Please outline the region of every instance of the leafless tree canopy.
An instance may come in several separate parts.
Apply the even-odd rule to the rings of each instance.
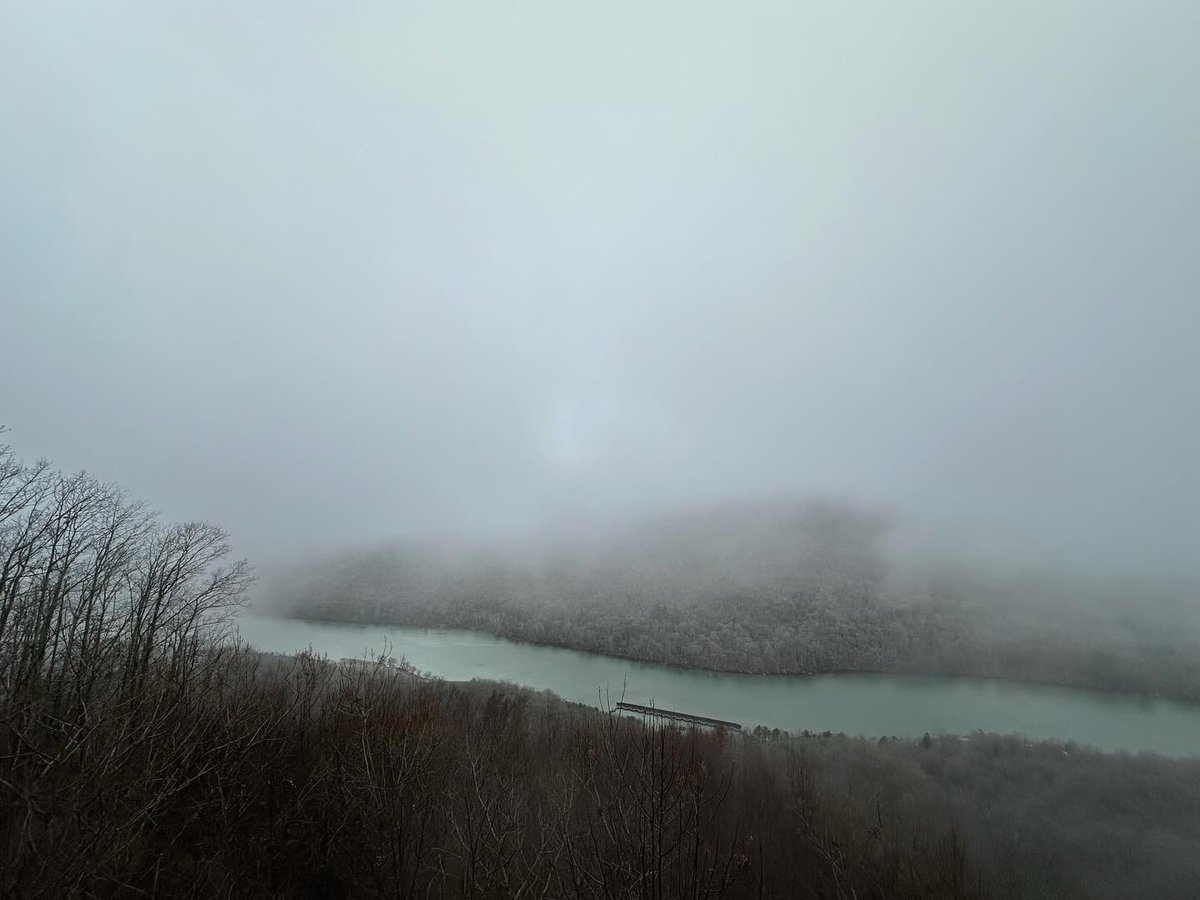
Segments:
[[[24,465],[5,447],[0,462],[0,897],[242,897],[901,898],[1193,896],[1200,873],[1191,849],[1200,838],[1200,763],[1122,758],[986,735],[869,741],[833,735],[738,734],[660,727],[509,686],[443,684],[390,664],[334,664],[311,655],[268,657],[228,641],[230,614],[245,601],[250,574],[245,562],[229,562],[226,535],[208,524],[162,525],[144,506],[86,475],[63,475],[44,463]],[[1070,813],[1047,815],[1047,802]]]

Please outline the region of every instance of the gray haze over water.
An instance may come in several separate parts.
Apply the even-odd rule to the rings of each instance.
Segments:
[[[480,533],[734,497],[815,493],[855,499],[1003,553],[1151,571],[1188,570],[1200,536],[1200,300],[1200,3],[658,3],[71,4],[9,2],[0,13],[0,413],[19,451],[115,479],[174,518],[207,518],[231,528],[238,550],[268,561],[310,549],[442,530]]]

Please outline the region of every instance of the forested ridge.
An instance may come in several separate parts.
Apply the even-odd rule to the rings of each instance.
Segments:
[[[349,897],[439,896],[680,897],[1191,897],[1200,875],[1194,849],[1200,839],[1200,762],[1123,757],[993,736],[872,741],[833,736],[746,735],[659,728],[505,685],[429,683],[387,668],[350,670],[310,657],[262,659],[256,654],[228,652],[205,657],[182,684],[161,672],[131,692],[87,707],[27,705],[18,717],[6,703],[5,719],[18,721],[22,746],[6,746],[3,894],[16,897],[106,896]]]
[[[938,570],[897,584],[881,547],[884,521],[862,510],[822,503],[779,503],[765,507],[725,506],[681,514],[602,540],[549,543],[536,549],[480,546],[450,548],[424,544],[382,546],[295,566],[271,578],[263,591],[266,611],[327,621],[481,629],[508,638],[678,665],[751,673],[894,672],[1010,678],[1200,701],[1200,643],[1191,627],[1166,626],[1142,611],[1160,586],[1133,582],[1111,610],[1104,610],[1085,583],[1012,578],[996,583],[961,567]]]
[[[45,464],[23,465],[5,448],[0,463],[0,897],[109,897],[724,897],[926,898],[1195,896],[1200,872],[1200,761],[1106,755],[1063,745],[986,735],[926,737],[920,741],[662,727],[509,685],[444,683],[415,677],[400,666],[337,664],[311,655],[267,656],[229,641],[230,617],[249,600],[250,572],[213,525],[165,525],[119,490],[85,475],[63,475]]]

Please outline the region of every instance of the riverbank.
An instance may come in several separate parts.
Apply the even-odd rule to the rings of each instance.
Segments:
[[[924,733],[969,734],[978,730],[1026,735],[1034,739],[1062,739],[1113,751],[1151,751],[1176,756],[1195,754],[1200,746],[1200,706],[1062,687],[1025,684],[1013,681],[904,674],[743,675],[667,666],[542,645],[519,643],[473,631],[319,623],[248,616],[242,619],[242,637],[255,647],[287,652],[308,647],[333,659],[388,653],[405,656],[412,665],[453,681],[498,680],[554,692],[567,699],[593,705],[620,700],[682,710],[702,716],[785,730],[918,737]]]
[[[1098,753],[1064,741],[1033,742],[994,734],[864,739],[837,734],[785,734],[760,728],[738,735],[671,727],[664,731],[666,751],[702,752],[707,773],[730,773],[720,789],[738,805],[764,790],[795,811],[795,845],[785,845],[772,815],[744,821],[724,805],[713,811],[719,821],[755,838],[746,845],[748,859],[764,869],[732,867],[726,895],[807,896],[805,887],[829,875],[827,855],[835,845],[843,848],[845,868],[840,873],[864,895],[915,896],[914,886],[901,878],[893,866],[911,852],[925,881],[921,889],[928,897],[1087,897],[1101,900],[1139,896],[1186,898],[1200,873],[1200,862],[1191,850],[1200,843],[1200,761]],[[513,739],[543,748],[572,733],[604,761],[603,712],[547,694],[487,681],[420,683],[393,669],[346,667],[345,697],[364,696],[383,719],[404,728],[405,715],[384,714],[378,686],[405,680],[396,701],[428,710],[456,709],[454,722],[440,720],[449,740],[459,721],[483,721],[486,714]],[[518,798],[544,775],[536,761],[508,783]],[[780,853],[799,854],[804,863],[786,882],[777,881]],[[657,734],[636,720],[620,726],[638,734]],[[956,890],[939,880],[960,878]],[[523,722],[515,730],[509,715]],[[570,766],[559,756],[554,766]]]
[[[429,668],[418,655],[405,667],[368,658],[360,630],[322,626],[339,638],[321,659],[322,631],[304,641],[319,653],[274,653],[207,644],[181,666],[157,655],[134,673],[117,666],[41,676],[0,697],[0,814],[0,895],[14,897],[131,894],[154,896],[514,896],[695,895],[697,890],[730,898],[864,896],[906,898],[1191,897],[1200,872],[1200,761],[1094,752],[1071,741],[1037,741],[985,733],[940,736],[856,738],[813,727],[808,735],[758,727],[741,734],[719,729],[660,728],[554,693],[472,678],[423,680],[412,670]],[[761,677],[710,675],[695,703],[672,707],[702,713],[730,676],[764,689]],[[478,634],[465,673],[496,668]],[[293,644],[287,620],[266,620],[263,634]],[[897,707],[895,701],[872,696],[867,705],[881,723]],[[393,634],[396,660],[422,646]],[[444,660],[451,645],[443,632],[429,646]],[[571,651],[533,648],[556,659]]]
[[[1200,703],[1200,616],[1196,615],[1200,584],[1186,579],[1105,577],[1095,572],[1033,570],[925,562],[885,553],[873,517],[851,509],[781,501],[764,507],[737,505],[679,513],[656,522],[628,523],[611,534],[534,541],[528,546],[401,543],[375,546],[306,561],[280,570],[263,586],[262,601],[279,614],[368,625],[476,629],[519,641],[712,671],[766,674],[845,673],[921,674],[1006,679]]]
[[[916,652],[909,643],[906,650],[887,653],[817,653],[786,648],[796,630],[784,620],[774,631],[763,627],[753,636],[764,641],[763,652],[735,651],[720,645],[713,636],[727,630],[736,646],[745,647],[746,622],[728,621],[700,625],[693,616],[691,633],[676,628],[671,639],[651,640],[627,638],[634,624],[646,625],[646,618],[631,622],[589,615],[586,625],[563,626],[554,618],[473,609],[439,617],[384,609],[371,616],[346,617],[318,610],[289,615],[293,619],[339,625],[390,626],[474,631],[526,644],[567,649],[682,669],[751,675],[810,675],[865,674],[970,678],[1088,690],[1114,695],[1200,704],[1200,647],[1185,645],[1099,643],[1083,639],[1072,641],[1048,633],[1037,643],[1024,634],[1022,640],[990,641],[958,631],[940,641],[943,651]],[[806,664],[788,665],[786,660],[806,656]],[[856,666],[843,663],[847,657],[860,659]],[[814,643],[819,635],[810,635],[807,642]]]

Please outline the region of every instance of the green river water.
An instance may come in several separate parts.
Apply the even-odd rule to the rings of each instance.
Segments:
[[[1171,701],[1006,681],[932,676],[857,674],[801,675],[746,675],[648,664],[587,652],[513,642],[481,632],[309,622],[244,614],[238,622],[242,638],[252,646],[265,651],[289,653],[308,647],[333,659],[381,652],[387,644],[390,654],[447,680],[489,679],[549,690],[564,698],[596,705],[604,699],[614,703],[623,696],[628,701],[738,722],[748,728],[759,724],[785,730],[918,737],[924,733],[966,734],[978,730],[1076,742],[1112,751],[1148,751],[1173,756],[1200,756],[1200,707]]]

